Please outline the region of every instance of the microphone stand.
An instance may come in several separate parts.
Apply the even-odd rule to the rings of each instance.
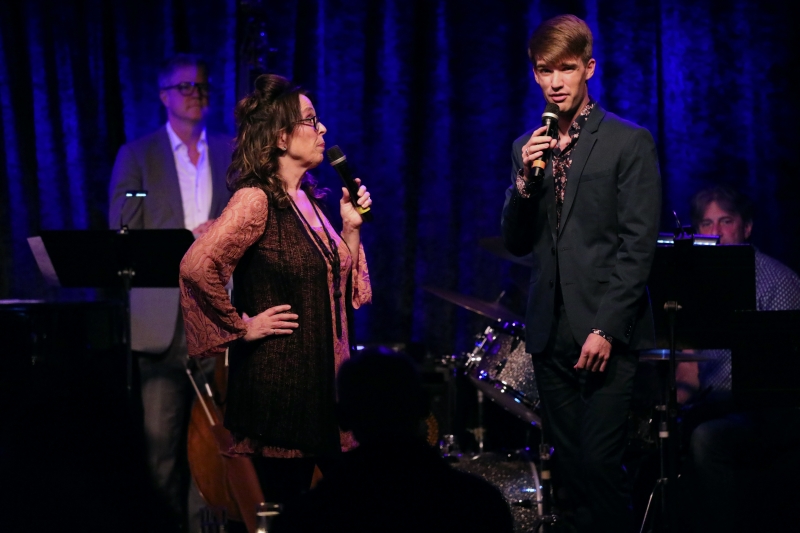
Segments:
[[[132,392],[133,384],[133,363],[131,337],[131,323],[130,294],[133,278],[136,274],[132,266],[131,258],[125,253],[123,253],[124,260],[120,269],[116,274],[121,278],[123,291],[122,292],[124,329],[123,328],[126,357],[126,380],[127,392],[129,403],[132,403],[133,396]],[[128,199],[133,197],[138,198],[143,198],[147,196],[147,190],[130,190],[125,192],[125,199],[120,209],[120,227],[117,233],[121,236],[129,236],[129,231],[128,226],[123,223],[123,211]],[[131,218],[141,206],[141,201],[132,214]],[[122,249],[127,252],[127,246],[122,245]]]
[[[661,403],[655,407],[659,414],[658,441],[660,475],[650,495],[639,533],[644,532],[656,491],[660,489],[661,532],[665,533],[677,526],[677,509],[674,498],[678,476],[678,454],[677,425],[678,411],[676,373],[676,344],[677,314],[683,307],[678,301],[678,286],[680,274],[686,270],[692,248],[696,244],[710,245],[718,243],[718,236],[692,235],[690,227],[683,227],[673,210],[676,224],[671,241],[675,252],[668,267],[667,297],[663,307],[667,315],[669,354],[668,364],[666,371],[662,366],[659,372],[660,380],[663,385]]]

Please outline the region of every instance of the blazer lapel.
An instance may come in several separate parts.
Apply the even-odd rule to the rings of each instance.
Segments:
[[[163,189],[163,198],[166,202],[165,208],[170,210],[169,218],[172,222],[172,226],[179,228],[184,228],[184,219],[183,204],[178,175],[175,164],[175,158],[168,133],[165,126],[162,130],[158,140],[157,157],[160,170],[161,181],[160,185]]]
[[[551,231],[552,238],[554,243],[557,242],[557,219],[555,203],[555,187],[551,164],[547,166],[544,179],[543,190],[546,195],[545,202],[547,211],[547,215]]]
[[[598,128],[602,120],[605,115],[605,111],[597,105],[592,112],[589,118],[580,133],[580,137],[574,149],[572,156],[572,163],[567,173],[567,182],[558,235],[562,234],[564,228],[568,222],[569,217],[580,183],[580,178],[596,141]]]

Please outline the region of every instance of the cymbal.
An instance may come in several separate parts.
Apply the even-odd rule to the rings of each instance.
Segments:
[[[670,351],[667,349],[657,349],[653,350],[638,351],[639,361],[669,361],[669,355]],[[682,362],[705,361],[712,360],[715,358],[701,352],[683,352],[676,349],[675,358],[676,362]]]
[[[423,289],[441,298],[459,306],[487,317],[497,320],[515,321],[520,323],[524,323],[524,318],[509,310],[497,302],[489,302],[470,296],[464,295],[448,290],[430,286],[422,286]]]
[[[531,254],[523,256],[516,256],[512,254],[506,249],[501,236],[493,236],[479,239],[478,243],[480,247],[499,257],[524,266],[533,267],[533,260]]]

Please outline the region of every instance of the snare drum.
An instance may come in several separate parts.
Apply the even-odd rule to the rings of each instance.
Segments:
[[[524,326],[515,322],[498,321],[495,325],[487,327],[483,334],[478,336],[475,349],[467,356],[467,372],[472,382],[486,395],[505,409],[528,423],[540,425],[542,419],[535,413],[538,409],[539,397],[535,381],[531,356],[525,352]]]

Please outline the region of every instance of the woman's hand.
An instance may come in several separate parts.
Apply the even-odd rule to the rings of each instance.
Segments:
[[[292,306],[285,304],[272,307],[251,318],[245,313],[242,314],[242,318],[248,328],[243,340],[250,341],[257,340],[271,335],[290,334],[298,327],[297,319],[299,315],[287,312]]]
[[[541,158],[545,150],[549,148],[551,149],[556,146],[557,140],[551,137],[542,134],[546,131],[546,126],[542,126],[533,132],[529,140],[523,145],[521,150],[522,154],[523,170],[525,177],[527,178],[535,160]]]
[[[343,223],[343,232],[359,228],[363,222],[361,216],[351,202],[350,194],[346,187],[342,187],[343,195],[340,201],[340,213]],[[363,208],[369,208],[372,202],[370,195],[365,186],[361,185],[361,179],[356,177],[355,181],[359,186],[357,204]]]

